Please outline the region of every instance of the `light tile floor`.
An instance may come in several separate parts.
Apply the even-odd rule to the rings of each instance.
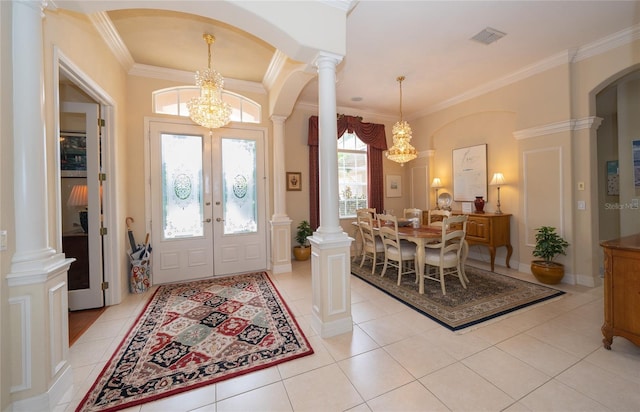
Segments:
[[[623,338],[615,337],[611,352],[602,347],[600,330],[603,320],[602,287],[591,288],[567,285],[558,285],[568,293],[559,299],[528,308],[462,332],[451,332],[356,278],[351,276],[353,332],[323,340],[311,329],[311,270],[308,262],[293,262],[293,272],[275,276],[274,281],[314,349],[313,355],[165,399],[128,409],[135,412],[155,411],[455,411],[640,411],[640,349]],[[122,304],[108,308],[98,320],[70,349],[69,359],[73,368],[74,384],[54,411],[73,411],[119,343],[151,294],[129,295]],[[496,266],[498,272],[534,281],[533,276]],[[483,268],[487,264],[473,261],[469,263]]]

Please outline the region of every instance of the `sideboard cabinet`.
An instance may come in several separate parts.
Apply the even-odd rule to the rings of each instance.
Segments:
[[[601,329],[603,336],[603,346],[607,349],[611,349],[613,336],[622,336],[640,347],[640,234],[629,236],[600,243],[604,251],[604,323]]]
[[[470,246],[475,245],[481,245],[489,247],[491,270],[494,271],[495,264],[496,248],[504,246],[507,250],[506,261],[505,260],[506,267],[510,267],[510,260],[513,250],[510,240],[510,224],[511,214],[475,213],[468,213],[468,218],[465,239]],[[423,221],[428,221],[428,211],[424,211]],[[462,214],[460,211],[455,211],[451,214],[457,215]]]

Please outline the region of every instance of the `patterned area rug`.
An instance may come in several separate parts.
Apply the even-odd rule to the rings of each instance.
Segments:
[[[264,272],[186,283],[160,286],[149,303],[76,410],[81,411],[113,411],[148,402],[271,366],[314,353],[311,347],[269,278]]]
[[[390,267],[384,277],[380,277],[380,269],[372,276],[371,266],[366,264],[360,269],[358,258],[351,266],[352,274],[383,291],[412,308],[434,320],[443,326],[453,331],[459,330],[543,301],[562,295],[564,292],[548,287],[520,280],[470,266],[464,268],[470,282],[464,290],[456,276],[445,276],[446,295],[442,295],[440,283],[425,279],[425,293],[420,296],[414,274],[404,275],[400,286],[397,285],[397,271]]]

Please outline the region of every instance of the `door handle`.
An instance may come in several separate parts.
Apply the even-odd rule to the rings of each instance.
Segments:
[[[220,218],[216,218],[216,221],[219,222],[224,222],[224,220]]]
[[[213,220],[210,218],[205,219],[203,222],[205,223],[209,223]]]

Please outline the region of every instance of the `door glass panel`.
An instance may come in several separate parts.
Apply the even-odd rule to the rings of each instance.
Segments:
[[[222,138],[222,163],[224,234],[257,233],[257,198],[256,175],[256,142],[252,140]]]
[[[163,239],[198,237],[203,236],[204,230],[203,184],[203,172],[202,168],[203,148],[202,136],[162,134],[161,141],[163,208]]]

